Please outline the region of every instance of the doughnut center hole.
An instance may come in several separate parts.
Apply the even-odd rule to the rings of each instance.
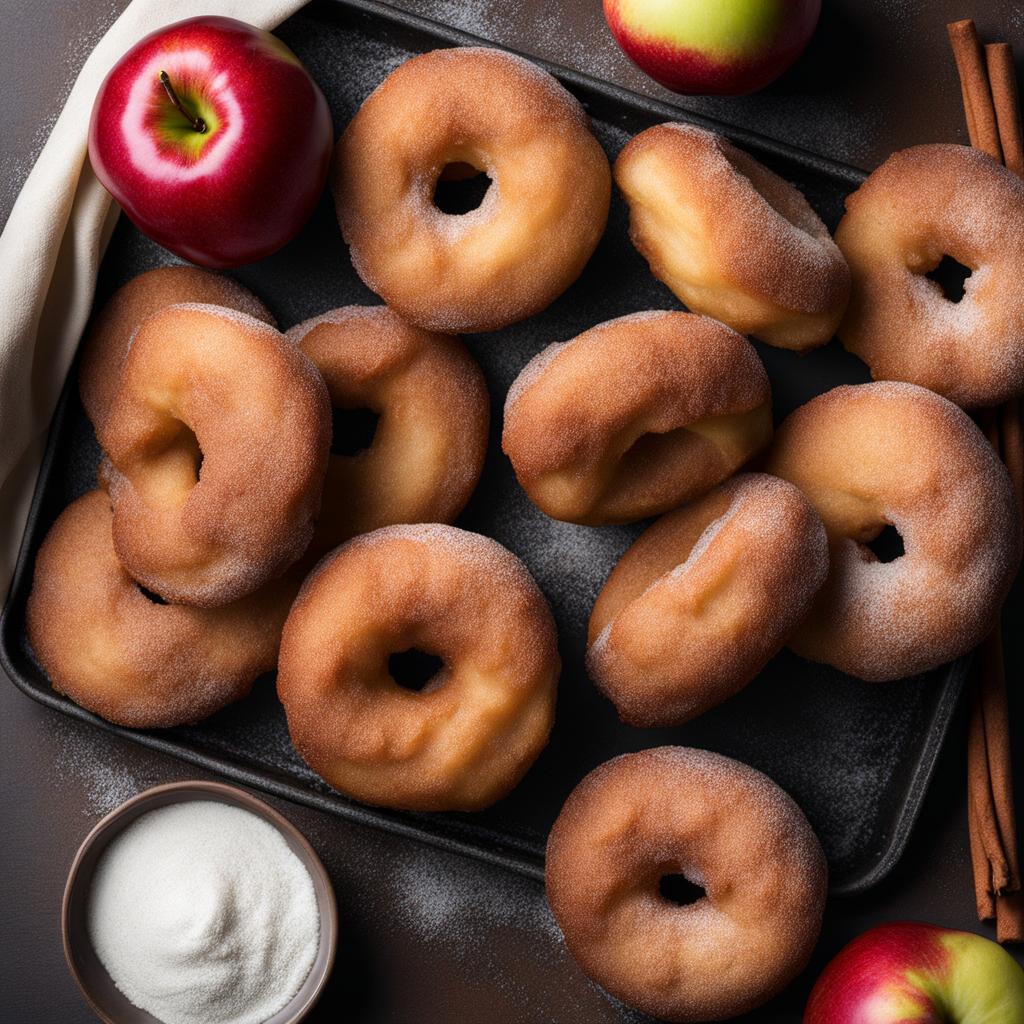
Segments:
[[[157,605],[166,605],[169,603],[158,594],[146,588],[140,584],[136,583],[135,585],[138,591],[150,602]]]
[[[674,454],[681,443],[692,437],[692,432],[685,426],[661,433],[653,432],[640,435],[623,456],[623,463],[633,470],[642,470],[648,465],[657,465]]]
[[[480,207],[492,183],[491,179],[484,171],[465,161],[454,161],[446,164],[442,169],[434,188],[433,201],[435,207],[443,213],[450,215],[464,215]]]
[[[335,455],[348,456],[355,455],[369,448],[373,443],[379,420],[379,414],[368,408],[345,409],[334,407],[332,411],[332,424],[331,451]]]
[[[388,671],[391,677],[399,687],[417,693],[423,692],[438,676],[445,664],[442,658],[414,647],[404,651],[391,654],[388,659]]]
[[[868,541],[864,545],[875,557],[879,562],[888,563],[896,560],[904,555],[905,551],[903,540],[897,529],[890,524],[886,524],[874,538]]]
[[[937,265],[924,275],[939,285],[945,298],[952,303],[958,303],[963,299],[966,289],[966,283],[972,274],[972,270],[948,255],[944,255]]]
[[[686,906],[695,903],[706,896],[706,891],[700,886],[690,881],[685,875],[678,873],[671,873],[662,876],[659,881],[659,892],[663,899],[678,906]]]
[[[199,481],[204,458],[196,433],[185,423],[179,420],[179,433],[174,446],[183,453],[186,463],[191,465],[191,469],[194,474],[194,483]]]

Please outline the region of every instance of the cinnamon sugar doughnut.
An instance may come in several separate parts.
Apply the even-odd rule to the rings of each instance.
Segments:
[[[639,727],[673,727],[698,715],[743,689],[782,647],[791,629],[805,616],[828,573],[828,545],[821,519],[796,486],[763,474],[743,474],[731,480],[695,502],[662,517],[639,537],[613,569],[593,608],[589,624],[587,666],[592,679],[615,704],[623,721]]]
[[[122,365],[134,334],[141,323],[159,310],[178,303],[193,302],[225,307],[247,314],[272,326],[276,326],[274,318],[258,298],[231,278],[195,267],[178,265],[159,268],[141,273],[119,288],[92,321],[82,343],[78,374],[81,399],[86,412],[95,427],[99,427],[117,391]]]
[[[552,518],[590,525],[630,521],[663,512],[701,494],[724,479],[769,443],[772,431],[770,384],[754,348],[736,332],[706,317],[681,312],[653,311],[625,316],[600,324],[567,342],[550,345],[525,366],[507,395],[502,446],[532,502]]]
[[[486,454],[489,419],[489,397],[481,370],[460,340],[410,326],[386,307],[351,306],[334,310],[293,327],[286,335],[314,362],[324,378],[335,409],[370,409],[380,416],[370,446],[355,454],[330,455],[321,511],[312,548],[320,554],[359,533],[398,523],[450,522],[458,516],[477,484]]]
[[[332,182],[340,226],[360,278],[404,318],[427,329],[451,333],[494,330],[544,309],[578,277],[604,231],[610,199],[610,172],[606,156],[591,132],[583,107],[548,74],[522,58],[493,48],[441,49],[412,58],[393,71],[365,102],[337,144]],[[466,214],[445,214],[434,203],[435,187],[447,165],[469,165],[487,174],[492,183],[479,206]]]
[[[847,212],[835,236],[849,263],[853,277],[852,301],[838,333],[844,346],[867,363],[875,379],[908,381],[928,388],[965,407],[996,405],[1024,392],[1024,293],[1019,284],[1024,261],[1024,181],[977,149],[954,145],[922,145],[893,154],[846,201]],[[970,269],[961,301],[949,301],[940,285],[926,276],[946,255]]]
[[[293,742],[300,755],[332,786],[364,803],[416,810],[476,810],[497,801],[514,787],[546,743],[552,723],[559,662],[554,624],[546,601],[522,563],[497,542],[447,525],[392,526],[356,538],[325,559],[303,588],[286,623],[279,661],[278,687]],[[401,687],[390,674],[389,656],[414,648],[443,659],[443,666],[420,692]]]
[[[156,603],[143,594],[123,568],[113,548],[109,499],[102,491],[91,491],[71,504],[53,524],[37,555],[33,585],[27,608],[27,631],[33,651],[56,688],[82,706],[114,723],[135,728],[154,728],[196,722],[249,693],[255,677],[274,668],[281,630],[300,581],[292,575],[236,602],[212,610]]]
[[[244,314],[212,306],[182,304],[160,311],[141,325],[124,363],[119,390],[98,435],[108,457],[102,472],[112,500],[114,545],[130,576],[169,601],[209,607],[236,600],[282,572],[306,550],[318,511],[329,450],[331,417],[328,391],[312,362],[273,328]]]
[[[660,1019],[681,1022],[722,1020],[750,1011],[783,990],[805,966],[820,932],[828,871],[820,844],[800,809],[784,791],[758,771],[718,754],[681,747],[663,747],[614,758],[589,773],[570,795],[551,832],[547,845],[546,884],[548,899],[571,954],[587,974],[617,998]],[[661,880],[679,874],[705,891],[698,901],[681,906],[661,895]]]
[[[630,207],[630,236],[658,279],[664,282],[689,309],[712,316],[739,331],[779,347],[800,350],[823,344],[833,336],[844,311],[850,291],[850,271],[827,229],[800,191],[718,135],[692,126],[667,122],[644,131],[630,141],[615,161],[614,176]]]
[[[965,654],[989,632],[1012,582],[1021,554],[1020,520],[1007,471],[975,423],[953,403],[914,384],[878,383],[835,388],[794,411],[780,426],[766,470],[795,483],[819,511],[830,537],[831,572],[810,613],[788,642],[798,654],[870,681],[892,680],[922,672]],[[889,524],[902,536],[904,555],[882,563],[867,545]]]

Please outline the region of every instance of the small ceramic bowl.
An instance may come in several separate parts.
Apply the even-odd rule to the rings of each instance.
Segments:
[[[332,971],[337,941],[337,909],[332,885],[323,865],[307,840],[290,822],[265,803],[239,788],[215,782],[191,781],[158,786],[133,797],[102,819],[83,841],[71,865],[62,904],[62,933],[64,950],[69,968],[91,1009],[104,1024],[162,1024],[154,1016],[130,1003],[115,985],[93,949],[87,931],[86,908],[92,875],[103,851],[120,832],[145,812],[183,801],[217,801],[242,808],[266,820],[277,829],[308,872],[313,884],[320,917],[320,937],[316,958],[305,982],[289,1003],[264,1024],[295,1024],[308,1016]]]

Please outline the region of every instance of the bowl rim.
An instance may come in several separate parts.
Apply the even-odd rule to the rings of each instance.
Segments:
[[[320,877],[328,897],[323,904],[317,899],[321,932],[327,934],[327,953],[319,977],[309,994],[287,1019],[287,1024],[297,1024],[307,1016],[317,1002],[333,971],[337,948],[338,918],[336,895],[329,874],[312,845],[298,827],[266,802],[240,787],[217,781],[196,779],[161,784],[147,789],[133,796],[109,812],[92,827],[80,844],[71,862],[61,901],[61,935],[65,961],[74,980],[89,1007],[104,1024],[124,1024],[108,1014],[95,1000],[78,967],[70,935],[70,918],[71,898],[80,880],[80,871],[86,855],[101,837],[109,833],[129,812],[166,794],[190,792],[204,794],[212,801],[242,806],[261,817],[293,840],[301,848],[307,859],[303,866]],[[164,806],[183,801],[173,800],[160,804]]]

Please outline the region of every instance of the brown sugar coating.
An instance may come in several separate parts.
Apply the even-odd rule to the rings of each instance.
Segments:
[[[821,519],[799,490],[786,482],[763,474],[742,474],[698,500],[662,517],[639,537],[614,568],[596,601],[589,623],[587,664],[590,677],[615,704],[624,722],[644,728],[679,725],[727,699],[748,684],[784,644],[793,627],[806,615],[829,570],[828,542]]]
[[[496,802],[516,785],[546,743],[553,719],[556,687],[560,666],[554,622],[545,599],[522,563],[497,542],[446,525],[392,526],[356,538],[325,559],[305,585],[286,623],[279,662],[278,688],[296,750],[330,785],[364,803],[414,810],[476,810]],[[443,666],[419,692],[399,685],[389,671],[389,656],[412,649],[442,658]]]
[[[510,389],[506,403],[502,445],[530,499],[552,518],[590,525],[630,521],[663,512],[697,496],[723,480],[769,443],[772,433],[770,384],[753,346],[733,330],[706,317],[681,312],[653,311],[629,315],[600,324],[567,342],[550,346],[528,363]]]
[[[312,362],[273,328],[246,315],[218,307],[188,304],[165,308],[141,325],[123,366],[120,387],[99,435],[108,457],[102,473],[112,499],[114,545],[130,576],[169,601],[208,607],[234,601],[285,571],[307,548],[319,506],[329,451],[331,419],[328,390]]]
[[[1019,283],[1024,262],[1024,181],[980,151],[958,145],[922,145],[895,153],[846,201],[847,212],[835,236],[849,263],[853,278],[852,300],[838,334],[844,346],[867,363],[874,379],[907,381],[926,387],[965,407],[996,405],[1024,392],[1024,292]],[[946,255],[970,270],[960,301],[949,300],[940,284],[927,276]]]
[[[689,309],[714,317],[739,331],[780,347],[800,350],[827,343],[838,326],[850,293],[850,273],[826,227],[798,189],[716,134],[688,125],[667,123],[645,130],[630,141],[614,163],[615,180],[630,206],[630,236],[658,279],[664,282]]]
[[[293,573],[236,602],[212,609],[157,603],[144,595],[122,566],[114,550],[111,531],[112,520],[108,496],[97,489],[76,500],[58,517],[39,550],[27,612],[28,635],[33,651],[55,687],[78,704],[116,724],[134,728],[154,728],[196,722],[249,693],[255,678],[275,666],[281,630],[300,581]]]
[[[449,333],[493,330],[541,311],[576,280],[604,231],[610,199],[611,177],[607,157],[592,134],[583,106],[542,69],[519,57],[494,48],[439,49],[413,58],[394,70],[363,104],[336,146],[332,185],[340,226],[360,278],[404,318],[427,329]],[[478,208],[462,214],[444,214],[434,202],[435,185],[450,165],[468,165],[486,173],[492,182]]]
[[[797,653],[872,682],[897,679],[939,666],[969,651],[990,631],[1012,581],[1021,557],[1020,520],[1007,471],[979,429],[963,411],[939,395],[912,384],[888,382],[834,388],[794,411],[780,426],[766,469],[798,486],[818,510],[830,534],[831,572],[811,611],[788,642]],[[888,524],[901,535],[905,552],[893,561],[881,562],[868,546]]]
[[[370,446],[354,454],[330,455],[320,516],[311,548],[321,554],[359,533],[398,523],[452,522],[466,505],[480,476],[486,452],[489,421],[489,397],[481,369],[458,338],[429,332],[408,324],[386,307],[351,306],[334,310],[293,327],[286,335],[313,361],[324,378],[335,409],[369,409],[380,416]]]
[[[549,836],[546,860],[546,894],[571,954],[590,977],[617,998],[660,1019],[677,1022],[717,1021],[746,1013],[783,990],[806,965],[820,930],[827,885],[827,867],[820,844],[800,809],[782,789],[755,769],[714,753],[682,747],[663,747],[614,758],[590,772],[569,796]],[[662,896],[659,882],[667,875],[683,875],[705,893],[694,903],[679,905]]]
[[[216,305],[243,312],[275,327],[273,317],[257,297],[229,277],[194,267],[177,265],[147,271],[133,278],[119,289],[93,319],[82,343],[78,374],[81,399],[87,414],[97,429],[102,422],[117,391],[123,362],[136,330],[149,317],[167,306],[188,302]]]

